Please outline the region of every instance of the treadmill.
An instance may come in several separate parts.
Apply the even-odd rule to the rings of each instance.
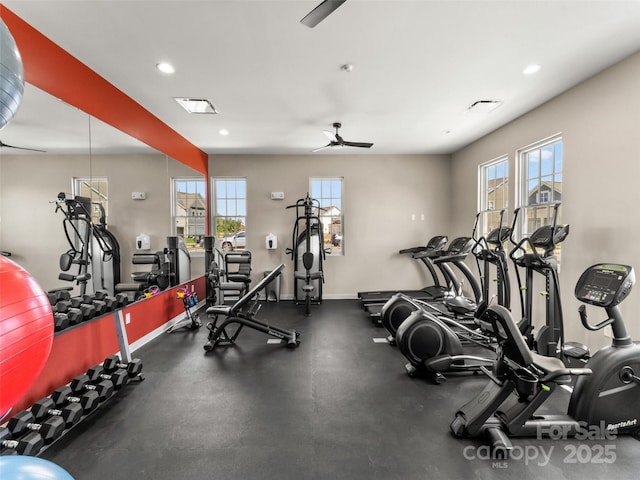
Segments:
[[[435,302],[436,305],[442,303],[445,309],[444,302],[450,298],[462,298],[462,286],[451,267],[452,264],[466,277],[473,289],[476,302],[481,297],[480,288],[477,281],[464,261],[476,243],[471,237],[458,237],[452,241],[446,251],[440,251],[435,255],[427,250],[413,254],[415,259],[428,260],[432,267],[438,267],[446,279],[447,286],[438,285],[415,291],[401,291],[369,293],[365,298],[361,298],[364,308],[369,314],[372,321],[377,325],[381,325],[381,313],[383,305],[396,293],[402,293],[407,296],[426,302]]]

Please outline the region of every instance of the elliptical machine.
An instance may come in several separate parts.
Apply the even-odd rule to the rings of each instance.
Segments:
[[[634,271],[631,266],[614,264],[597,264],[586,269],[579,279],[575,289],[575,297],[584,304],[579,307],[580,320],[587,330],[596,331],[610,325],[613,333],[612,345],[601,349],[588,360],[584,368],[567,368],[560,359],[532,353],[509,312],[501,306],[491,306],[485,311],[484,319],[492,324],[499,339],[500,354],[491,371],[484,369],[490,381],[483,391],[457,411],[450,427],[456,437],[487,437],[498,456],[506,458],[512,448],[510,437],[547,437],[560,431],[565,438],[594,432],[602,436],[610,434],[640,435],[640,345],[633,342],[627,333],[619,305],[629,294],[635,281]],[[575,383],[566,415],[537,415],[537,411],[559,385],[571,383],[574,379]],[[585,303],[606,309],[607,318],[594,326],[588,322]]]
[[[116,238],[107,228],[105,211],[101,204],[96,202],[92,203],[91,198],[79,196],[67,198],[65,192],[60,192],[56,201],[56,212],[60,211],[64,215],[63,226],[64,232],[70,248],[60,256],[59,264],[62,271],[57,278],[61,280],[76,283],[79,287],[79,295],[104,290],[110,295],[115,295],[115,287],[120,281],[120,249]],[[91,212],[94,205],[98,207],[100,212],[100,219],[97,224],[93,224]],[[73,268],[75,272],[70,272]]]
[[[296,304],[305,303],[305,316],[311,316],[311,304],[320,304],[322,300],[322,287],[324,282],[323,263],[326,255],[323,244],[323,227],[320,217],[312,210],[322,211],[319,201],[310,197],[308,193],[305,198],[297,200],[296,204],[287,206],[287,208],[296,208],[296,219],[293,230],[292,241],[293,248],[287,248],[286,253],[291,255],[294,265],[294,300]]]
[[[558,357],[565,362],[572,359],[585,360],[589,353],[587,347],[575,342],[565,342],[563,313],[561,301],[558,261],[555,252],[556,247],[568,237],[570,225],[559,225],[557,221],[560,202],[549,205],[552,210],[552,224],[539,227],[529,236],[516,241],[512,235],[511,240],[515,245],[509,254],[514,264],[521,304],[521,319],[519,324],[530,348],[542,355]],[[534,285],[534,274],[541,275],[545,283],[545,289],[542,293],[545,303],[544,323],[535,333],[533,323]],[[522,211],[519,207],[514,213],[514,225]],[[520,270],[525,272],[525,280],[523,285]]]
[[[499,226],[491,231],[487,236],[475,237],[479,220],[482,212],[477,215],[470,249],[475,255],[481,275],[481,295],[476,294],[476,301],[456,297],[444,300],[442,304],[421,301],[398,295],[386,305],[383,311],[383,322],[391,334],[389,338],[389,344],[397,344],[401,352],[410,362],[404,366],[409,375],[425,375],[438,384],[447,381],[442,372],[478,372],[482,366],[488,366],[495,360],[494,339],[490,330],[483,330],[479,327],[477,318],[486,308],[490,294],[489,278],[491,274],[491,265],[496,269],[497,300],[508,306],[510,299],[510,286],[504,244],[510,236],[511,228],[502,226],[503,211],[501,211]],[[489,356],[473,355],[464,347],[472,345],[479,347],[491,352]],[[461,254],[448,256],[460,262],[465,258]],[[480,262],[484,262],[484,267],[480,269]],[[447,260],[445,256],[437,261]]]

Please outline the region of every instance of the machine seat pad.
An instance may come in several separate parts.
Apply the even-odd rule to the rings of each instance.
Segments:
[[[565,370],[566,368],[563,362],[558,358],[545,356],[532,352],[533,360],[534,365],[543,371],[547,374],[560,370]],[[554,381],[559,384],[567,384],[571,383],[571,378],[567,374],[562,376],[556,377]]]
[[[231,310],[231,306],[227,305],[215,305],[215,306],[208,307],[206,311],[207,315],[222,315],[229,316]]]
[[[312,285],[303,285],[302,288],[303,291],[306,292],[311,292],[316,288]]]
[[[115,291],[118,292],[139,291],[143,290],[144,284],[138,283],[120,283],[115,286]]]

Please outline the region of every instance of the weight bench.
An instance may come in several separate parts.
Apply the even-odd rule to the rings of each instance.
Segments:
[[[229,345],[233,344],[241,331],[245,326],[287,342],[287,347],[292,348],[299,346],[299,333],[292,329],[288,330],[259,321],[255,317],[260,308],[259,299],[259,292],[266,288],[269,283],[279,276],[284,268],[284,263],[280,265],[270,272],[256,285],[233,305],[218,305],[210,307],[206,310],[207,315],[213,319],[207,326],[210,331],[207,343],[204,347],[205,351],[209,352],[219,345]],[[227,327],[232,324],[238,324],[236,329],[231,335],[227,331]],[[220,316],[225,317],[220,324],[217,323]]]

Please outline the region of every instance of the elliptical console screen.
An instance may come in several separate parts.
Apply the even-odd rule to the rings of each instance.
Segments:
[[[575,292],[576,298],[582,302],[602,307],[612,307],[617,305],[623,301],[630,292],[635,280],[635,276],[632,267],[624,265],[612,264],[598,264],[587,269],[581,276],[576,286]]]

